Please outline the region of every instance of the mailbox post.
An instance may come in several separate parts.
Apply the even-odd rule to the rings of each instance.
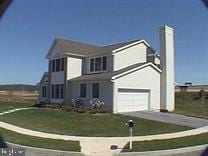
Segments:
[[[129,120],[128,123],[125,124],[128,126],[129,130],[130,144],[130,150],[132,150],[132,143],[133,129],[134,125],[133,120]]]

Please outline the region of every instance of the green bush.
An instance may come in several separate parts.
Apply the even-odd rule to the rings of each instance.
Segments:
[[[94,114],[98,113],[98,110],[95,110],[93,109],[89,111],[89,114]]]
[[[87,111],[85,109],[81,108],[73,110],[76,111],[78,113],[85,113]]]
[[[69,106],[66,106],[61,109],[64,110],[68,112],[69,112],[73,111],[73,107]]]
[[[98,110],[98,113],[102,113],[103,114],[110,113],[108,114],[112,113],[112,112],[106,109],[102,109]]]

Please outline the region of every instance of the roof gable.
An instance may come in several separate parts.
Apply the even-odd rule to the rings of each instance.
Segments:
[[[150,46],[145,40],[135,40],[126,42],[118,43],[106,46],[100,47],[102,46],[93,45],[70,40],[60,39],[61,38],[56,38],[53,43],[47,55],[47,58],[49,58],[54,48],[58,47],[61,48],[57,51],[59,52],[63,52],[65,56],[66,55],[75,55],[81,57],[86,57],[94,55],[110,54],[114,53],[113,54],[128,48],[142,43],[146,45],[147,47],[151,47]]]
[[[54,40],[53,44],[52,45],[49,50],[48,54],[47,54],[46,58],[51,59],[56,58],[60,58],[64,56],[65,54],[65,53],[61,46]]]

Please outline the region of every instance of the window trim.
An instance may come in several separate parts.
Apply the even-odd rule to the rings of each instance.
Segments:
[[[91,73],[106,72],[107,70],[107,56],[100,56],[96,57],[93,57],[89,58],[89,72]],[[100,70],[96,70],[96,59],[99,59],[97,58],[101,58],[101,65]],[[103,67],[103,58],[106,58],[106,67],[104,70]],[[92,64],[93,64],[93,67],[91,67],[91,60],[94,60]],[[94,70],[91,70],[92,69]]]
[[[65,69],[65,58],[60,58],[56,59],[53,59],[48,62],[52,62],[51,64],[51,68],[50,66],[51,69],[52,74],[54,72],[63,72]]]

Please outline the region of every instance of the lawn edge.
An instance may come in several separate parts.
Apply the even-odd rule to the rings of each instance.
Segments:
[[[5,140],[6,143],[12,146],[16,146],[22,148],[27,148],[32,149],[45,151],[58,152],[73,153],[83,153],[81,152],[73,151],[59,150],[45,148],[41,148],[32,146],[28,146],[14,143],[6,141]]]
[[[164,155],[171,154],[178,154],[191,152],[195,151],[204,150],[207,148],[208,148],[208,144],[203,144],[201,145],[191,146],[172,149],[161,150],[145,151],[141,152],[143,151],[139,152],[122,152],[118,154],[121,155],[130,155],[128,156],[135,154],[143,154],[141,155],[156,154]]]

